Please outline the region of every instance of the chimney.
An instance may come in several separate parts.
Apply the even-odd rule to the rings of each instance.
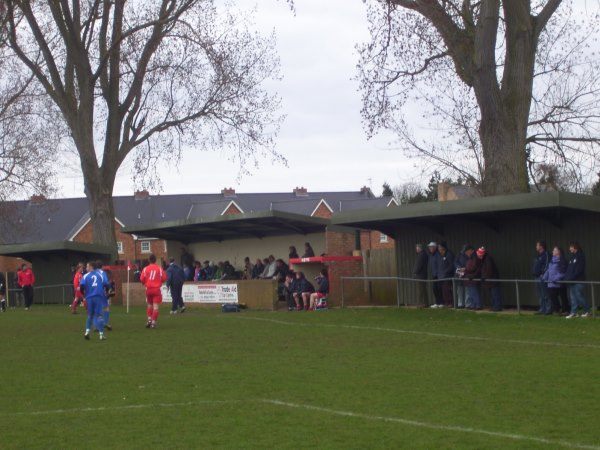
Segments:
[[[440,202],[444,202],[450,200],[449,196],[449,192],[451,187],[449,183],[443,182],[439,182],[437,186],[438,197],[438,201]]]
[[[150,195],[148,191],[147,190],[144,190],[140,191],[136,191],[134,194],[134,199],[137,200],[146,200],[150,198]]]
[[[302,187],[296,187],[293,191],[296,197],[308,197],[308,192],[306,188]]]
[[[45,196],[40,194],[41,195],[32,195],[30,198],[30,203],[34,205],[41,205],[45,204],[47,200]]]
[[[225,188],[221,190],[221,194],[226,198],[232,198],[236,197],[236,194],[235,189],[234,189],[230,187],[229,188]]]
[[[373,194],[370,188],[366,186],[362,186],[360,190],[361,194],[365,194],[368,198],[372,198],[373,196]]]

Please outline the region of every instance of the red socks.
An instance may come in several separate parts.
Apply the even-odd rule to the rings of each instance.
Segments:
[[[159,314],[159,310],[158,309],[154,309],[152,313],[152,320],[155,324],[156,322]]]
[[[152,320],[153,314],[153,308],[151,305],[147,307],[147,316],[149,321]]]

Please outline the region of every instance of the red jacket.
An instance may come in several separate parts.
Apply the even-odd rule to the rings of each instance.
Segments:
[[[19,271],[18,274],[18,283],[21,287],[26,286],[32,286],[35,282],[35,277],[33,271],[29,268],[27,268],[27,269]]]
[[[167,277],[166,272],[159,265],[155,264],[150,264],[144,268],[141,273],[140,278],[141,283],[147,287],[145,288],[160,288],[163,282],[165,282]]]

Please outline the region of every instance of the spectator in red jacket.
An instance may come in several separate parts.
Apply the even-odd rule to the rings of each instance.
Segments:
[[[35,282],[35,277],[31,267],[24,263],[21,267],[21,270],[18,274],[18,283],[22,288],[25,301],[25,310],[29,310],[33,302],[34,293],[33,290],[33,286]]]

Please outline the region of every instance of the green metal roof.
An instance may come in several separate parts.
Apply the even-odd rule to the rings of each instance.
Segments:
[[[550,221],[559,221],[562,214],[569,210],[579,210],[591,212],[600,212],[600,197],[595,196],[562,192],[544,192],[473,198],[441,202],[437,201],[402,205],[396,207],[354,211],[336,214],[332,220],[332,224],[379,230],[390,234],[394,223],[405,222],[438,222],[449,216],[472,216],[488,222],[492,225],[494,215],[501,214],[525,214],[530,211],[543,216]]]
[[[104,257],[111,255],[111,248],[101,245],[69,241],[59,241],[57,242],[47,242],[7,245],[0,245],[0,255],[9,256],[18,256],[26,259],[46,253],[58,254],[63,253],[77,253],[87,255],[96,255]]]
[[[124,227],[122,231],[128,233],[189,243],[194,242],[204,242],[229,240],[247,238],[260,238],[293,234],[306,234],[323,231],[331,223],[329,219],[310,217],[303,215],[278,211],[264,211],[258,212],[228,215],[162,222],[141,226],[134,226]]]

